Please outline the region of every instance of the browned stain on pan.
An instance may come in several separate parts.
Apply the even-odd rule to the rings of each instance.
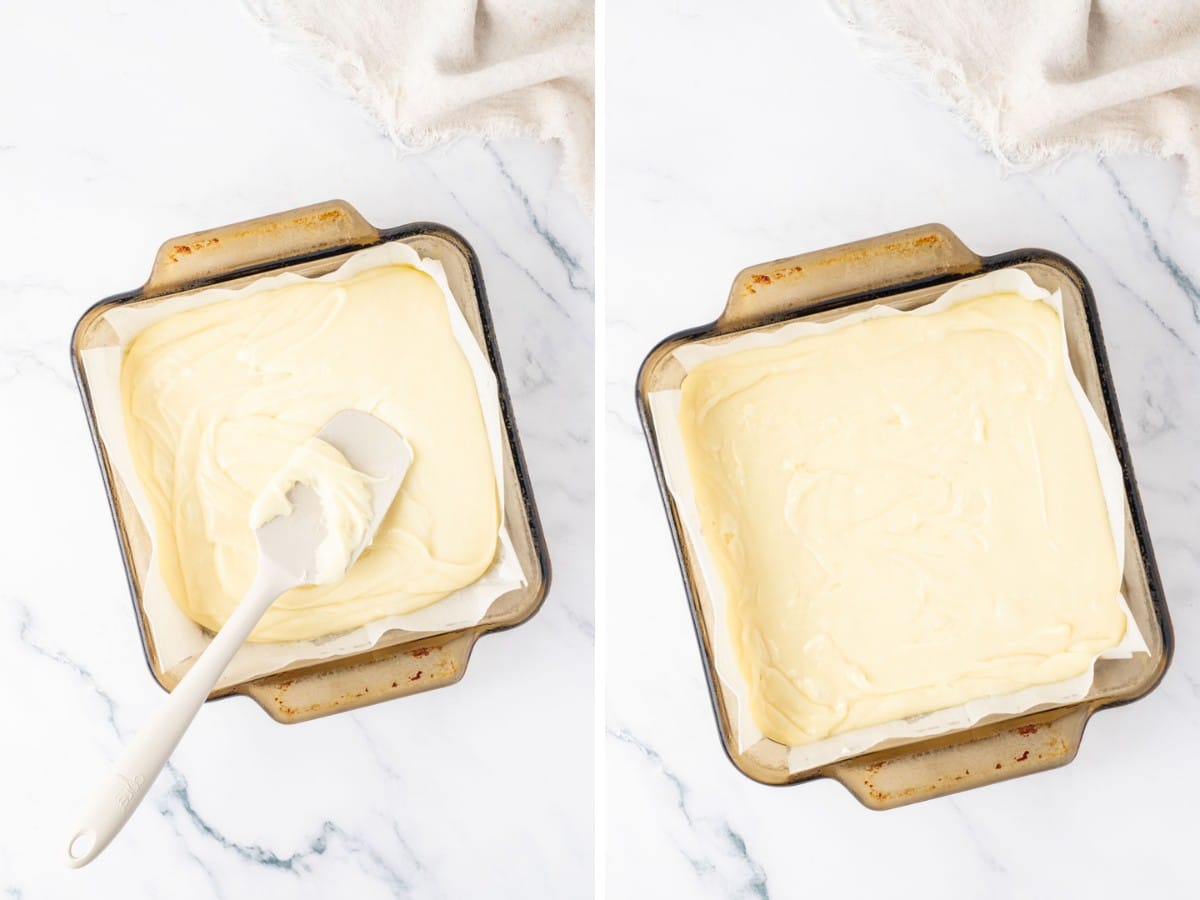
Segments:
[[[209,238],[199,238],[188,243],[182,243],[173,245],[170,252],[167,255],[167,261],[174,263],[178,263],[181,256],[189,256],[194,252],[198,252],[220,244],[220,238],[216,237]]]
[[[876,804],[882,807],[897,806],[993,780],[983,773],[977,772],[973,776],[970,768],[944,774],[927,783],[907,785],[901,788],[890,788],[877,784],[876,777],[890,763],[907,760],[901,757],[876,761],[866,766],[862,783],[868,797]],[[1035,771],[1050,767],[1068,758],[1072,748],[1065,739],[1055,734],[1045,735],[1041,747],[1026,749],[1010,759],[993,763],[993,771],[1003,771],[1006,763],[1013,767],[1013,775],[1020,774],[1020,770]],[[1018,727],[1015,732],[1023,736],[1035,734],[1043,727],[1042,723]]]
[[[319,231],[326,234],[329,225],[346,217],[342,209],[333,208],[288,219],[260,222],[229,234],[229,239],[240,240],[274,234],[282,230],[293,231]],[[172,245],[171,249],[166,256],[168,263],[178,263],[182,258],[220,244],[221,239],[217,237],[204,237]]]
[[[322,714],[344,706],[354,706],[371,695],[371,688],[367,686],[343,693],[329,700],[306,704],[293,704],[288,693],[295,683],[293,678],[275,685],[271,699],[281,715],[289,719],[306,718],[318,713]],[[447,653],[443,645],[416,648],[408,652],[408,656],[415,658],[424,658],[437,653],[432,665],[417,669],[406,676],[406,683],[423,682],[422,689],[434,686],[438,683],[457,679],[461,673],[456,659],[452,653]],[[409,691],[397,680],[391,680],[390,685],[375,693],[380,699]]]
[[[798,264],[781,268],[769,273],[754,273],[749,276],[749,281],[744,287],[744,294],[749,295],[757,292],[757,286],[767,286],[777,281],[783,281],[795,278],[803,274],[804,268]]]
[[[236,239],[241,239],[261,235],[272,234],[281,230],[294,231],[298,229],[305,230],[319,230],[323,233],[327,232],[326,228],[320,227],[337,221],[345,217],[345,213],[341,209],[333,208],[316,213],[310,213],[289,219],[269,221],[252,225],[239,231],[233,232],[232,237]]]
[[[944,238],[935,232],[914,238],[865,247],[854,247],[829,255],[806,261],[805,265],[792,264],[764,272],[751,273],[742,288],[743,297],[757,293],[758,287],[765,287],[774,283],[794,280],[803,275],[806,266],[812,269],[860,263],[870,258],[885,256],[909,256],[928,253],[929,249],[944,242]]]

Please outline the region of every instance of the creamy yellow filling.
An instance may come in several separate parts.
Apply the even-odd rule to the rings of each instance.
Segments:
[[[778,346],[745,350],[703,362],[682,383],[680,422],[704,537],[728,597],[726,622],[756,724],[767,737],[795,746],[851,730],[1083,675],[1098,654],[1119,644],[1127,624],[1118,600],[1120,573],[1090,438],[1064,368],[1059,317],[1049,304],[997,293],[930,314],[875,318]]]
[[[158,565],[173,599],[191,619],[213,630],[222,624],[248,588],[256,568],[257,550],[251,525],[251,506],[296,450],[340,410],[354,408],[375,414],[411,443],[415,459],[372,544],[339,582],[287,591],[268,611],[250,638],[259,642],[308,639],[353,628],[378,618],[420,609],[477,580],[492,564],[498,545],[499,504],[486,427],[471,369],[453,335],[444,296],[430,276],[410,266],[376,267],[339,282],[308,281],[234,298],[174,314],[146,328],[129,345],[120,371],[125,423],[135,467],[153,510]]]

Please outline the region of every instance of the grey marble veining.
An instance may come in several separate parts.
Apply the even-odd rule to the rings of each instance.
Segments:
[[[679,847],[697,878],[714,886],[724,896],[768,899],[770,895],[765,872],[749,851],[744,837],[735,831],[723,817],[693,813],[691,799],[692,789],[671,770],[658,752],[628,732],[610,732],[609,737],[632,749],[667,787],[674,800],[674,810],[682,819],[690,842]]]

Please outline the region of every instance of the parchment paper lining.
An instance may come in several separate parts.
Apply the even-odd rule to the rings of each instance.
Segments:
[[[747,685],[740,672],[729,635],[725,588],[703,535],[679,422],[681,390],[654,391],[648,398],[666,482],[694,553],[699,577],[712,600],[711,644],[717,676],[735,698],[730,711],[739,753],[765,739],[750,715]],[[1016,715],[1044,705],[1062,705],[1082,700],[1090,690],[1094,673],[1094,669],[1076,678],[985,699],[897,721],[859,729],[788,749],[789,772],[805,771],[847,757],[858,755],[886,742],[926,737],[961,729],[995,714]],[[931,303],[907,312],[880,305],[827,323],[796,321],[770,331],[749,333],[713,345],[700,341],[677,348],[673,355],[687,372],[704,361],[751,348],[784,344],[802,336],[830,332],[870,318],[895,315],[926,316],[974,298],[995,293],[1013,293],[1049,304],[1063,322],[1062,297],[1038,287],[1024,270],[1005,269],[959,283]],[[1124,531],[1125,511],[1123,478],[1113,444],[1082,389],[1070,363],[1064,327],[1061,346],[1071,390],[1086,423],[1098,470],[1120,571],[1124,571]],[[1096,658],[1126,658],[1148,649],[1123,596],[1116,597],[1128,625],[1121,643]]]
[[[488,433],[500,507],[499,543],[495,562],[476,582],[425,608],[410,613],[383,618],[353,630],[306,641],[242,645],[218,683],[218,687],[237,684],[302,663],[352,655],[373,648],[388,632],[438,633],[477,624],[497,598],[527,583],[504,520],[503,428],[495,376],[451,292],[441,262],[420,257],[414,249],[397,241],[356,252],[334,271],[312,280],[291,272],[267,276],[237,290],[214,288],[157,301],[116,306],[101,317],[115,330],[117,345],[83,351],[80,358],[88,377],[96,423],[111,466],[129,490],[135,509],[150,533],[151,549],[147,574],[142,587],[142,607],[163,671],[181,671],[207,646],[211,635],[181,612],[171,596],[156,564],[154,516],[135,469],[125,429],[120,389],[120,370],[126,346],[146,327],[173,314],[235,297],[309,280],[328,282],[345,280],[366,269],[393,264],[409,265],[431,276],[441,290],[447,304],[452,333],[472,369]]]

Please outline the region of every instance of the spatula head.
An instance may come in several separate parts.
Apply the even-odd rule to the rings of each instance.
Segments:
[[[413,461],[413,451],[408,442],[383,421],[370,414],[355,410],[346,410],[335,415],[316,436],[340,452],[349,464],[364,475],[370,501],[370,514],[362,537],[349,555],[346,571],[372,541]],[[328,531],[318,493],[306,484],[297,482],[286,495],[292,506],[291,512],[272,519],[255,530],[261,561],[268,560],[292,579],[295,585],[313,584],[318,582],[317,552]]]

